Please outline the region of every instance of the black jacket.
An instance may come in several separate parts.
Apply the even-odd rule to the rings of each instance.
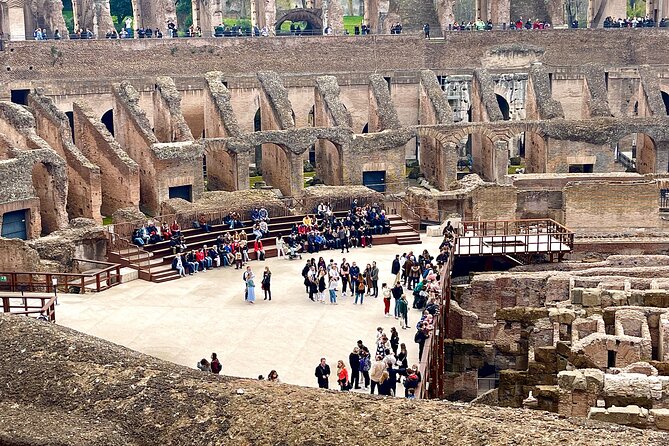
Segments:
[[[352,352],[349,355],[349,362],[351,369],[352,373],[359,373],[360,357],[359,355]]]
[[[320,364],[316,367],[315,372],[315,376],[317,377],[319,386],[323,387],[327,387],[329,379],[330,371],[330,367],[326,364],[323,368]],[[323,378],[324,374],[327,377]]]
[[[400,264],[399,259],[395,259],[392,263],[391,273],[394,275],[397,275],[400,271]]]

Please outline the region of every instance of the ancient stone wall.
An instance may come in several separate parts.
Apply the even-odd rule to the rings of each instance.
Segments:
[[[101,211],[103,215],[110,216],[118,209],[130,207],[138,207],[140,202],[140,176],[138,164],[131,159],[102,123],[98,119],[89,107],[83,104],[73,103],[75,137],[78,145],[85,154],[99,166],[102,173],[102,190]]]
[[[68,171],[68,185],[67,208],[69,218],[79,217],[90,218],[102,224],[102,216],[100,212],[102,201],[102,188],[100,168],[86,157],[73,142],[73,130],[66,115],[58,109],[50,98],[42,95],[29,95],[29,105],[35,118],[37,134],[41,137],[62,157],[66,160]]]

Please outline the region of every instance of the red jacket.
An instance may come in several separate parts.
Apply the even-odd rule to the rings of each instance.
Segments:
[[[258,252],[263,250],[263,245],[261,240],[256,240],[254,243],[254,251]]]

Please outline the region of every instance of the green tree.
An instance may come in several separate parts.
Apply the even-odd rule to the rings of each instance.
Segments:
[[[177,0],[176,7],[177,21],[181,29],[186,30],[193,24],[192,9],[192,0]]]
[[[629,0],[627,7],[627,17],[645,17],[646,13],[646,2],[638,0]]]

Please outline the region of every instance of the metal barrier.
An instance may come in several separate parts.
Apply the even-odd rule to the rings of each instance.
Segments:
[[[550,219],[528,219],[524,220],[497,220],[465,221],[461,222],[458,231],[458,241],[455,255],[461,256],[482,255],[527,254],[541,253],[558,254],[569,252],[573,249],[574,233],[554,220]]]
[[[82,262],[102,264],[107,266],[100,271],[88,274],[78,273],[36,272],[0,272],[0,292],[42,292],[49,293],[57,291],[68,293],[73,289],[78,289],[78,293],[83,293],[87,288],[98,292],[109,288],[120,283],[120,265],[83,259],[73,259]]]
[[[21,293],[2,293],[0,296],[2,303],[2,313],[8,313],[22,315],[39,317],[50,322],[55,322],[55,306],[57,298],[56,294],[45,294],[33,295]],[[14,303],[20,299],[20,303]]]
[[[448,320],[447,320],[450,309],[451,291],[451,272],[453,267],[454,257],[454,247],[456,240],[449,250],[448,260],[441,269],[440,274],[441,295],[439,298],[439,311],[435,316],[433,322],[434,329],[427,341],[428,345],[423,349],[423,356],[420,361],[419,367],[421,375],[421,380],[416,391],[416,396],[422,399],[433,398],[437,398],[443,395],[444,380],[443,380],[445,364],[444,339],[447,332]]]

